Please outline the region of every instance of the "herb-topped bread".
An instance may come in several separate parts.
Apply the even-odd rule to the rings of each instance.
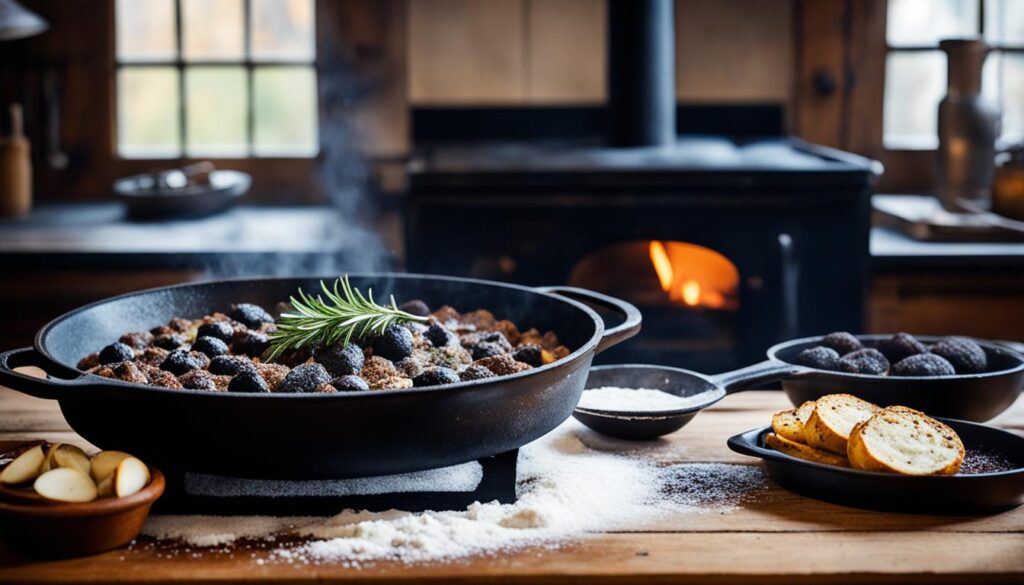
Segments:
[[[895,406],[880,410],[853,428],[849,437],[848,456],[851,465],[855,468],[872,471],[884,471],[912,475],[944,475],[957,473],[965,456],[965,447],[953,429],[911,408]]]
[[[814,409],[805,426],[805,442],[810,446],[830,451],[845,456],[847,451],[847,441],[855,425],[866,420],[879,410],[877,406],[848,394],[834,394],[822,397],[815,401]]]

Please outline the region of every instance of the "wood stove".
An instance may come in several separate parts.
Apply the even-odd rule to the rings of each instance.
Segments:
[[[473,276],[541,285],[567,283],[609,293],[636,303],[644,313],[644,330],[637,339],[603,354],[598,361],[671,363],[705,371],[725,370],[759,359],[769,344],[799,335],[862,328],[867,273],[870,189],[880,172],[880,164],[849,154],[781,137],[783,108],[769,104],[741,107],[677,106],[674,95],[671,0],[608,0],[608,103],[607,108],[413,109],[415,155],[411,163],[406,228],[407,267],[412,271]]]

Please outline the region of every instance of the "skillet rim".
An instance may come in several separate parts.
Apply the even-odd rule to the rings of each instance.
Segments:
[[[510,289],[554,298],[580,310],[592,319],[595,326],[594,332],[585,343],[560,360],[532,369],[491,379],[482,379],[443,385],[418,388],[377,390],[367,392],[309,393],[237,393],[188,389],[173,389],[121,381],[91,374],[58,360],[45,349],[44,342],[51,330],[62,322],[91,308],[122,299],[160,291],[164,291],[215,284],[337,278],[341,276],[306,275],[279,277],[240,277],[209,280],[149,288],[104,298],[68,311],[46,323],[36,334],[32,346],[46,360],[70,372],[78,372],[79,376],[55,385],[71,388],[96,384],[135,390],[144,390],[154,395],[203,396],[213,400],[234,399],[285,400],[291,399],[312,400],[370,400],[377,397],[414,396],[443,391],[467,391],[499,381],[510,381],[553,370],[578,360],[597,347],[605,331],[603,319],[591,308],[580,302],[565,296],[540,291],[536,288],[517,284],[453,276],[412,273],[380,272],[347,272],[341,274],[354,277],[405,279],[411,280],[428,279],[464,283]]]
[[[762,446],[764,436],[773,430],[770,425],[753,429],[734,435],[727,440],[727,444],[733,451],[760,459],[774,461],[780,463],[801,465],[819,470],[828,471],[861,479],[883,479],[891,481],[918,482],[928,482],[956,480],[963,480],[1024,475],[1024,465],[1009,470],[981,473],[944,475],[910,475],[862,470],[831,465],[800,459],[779,451]],[[946,424],[962,425],[980,427],[1008,435],[1024,444],[1024,437],[1001,428],[970,421],[940,417],[930,417]],[[753,442],[748,438],[753,436]]]
[[[801,344],[819,342],[824,339],[825,335],[820,335],[788,340],[769,347],[766,352],[768,359],[802,369],[794,377],[813,375],[819,377],[860,380],[877,382],[891,380],[895,382],[902,381],[957,381],[986,379],[1024,372],[1024,354],[986,339],[966,336],[984,349],[997,353],[1007,354],[1017,360],[1017,365],[1011,368],[970,374],[958,374],[942,376],[898,376],[862,374],[819,369],[801,365],[783,359],[777,354],[782,351]],[[864,334],[854,335],[860,342],[865,340],[875,342],[892,337],[893,333],[886,334]],[[933,343],[948,336],[914,335],[920,342]]]

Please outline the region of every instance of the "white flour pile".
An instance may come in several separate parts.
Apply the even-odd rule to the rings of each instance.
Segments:
[[[677,396],[657,389],[609,387],[601,387],[588,390],[583,393],[578,406],[586,409],[626,412],[653,412],[685,409],[707,403],[711,400],[713,392],[707,392],[687,397]]]
[[[699,464],[659,465],[653,458],[589,448],[582,439],[594,436],[572,418],[553,432],[519,451],[518,501],[513,504],[475,503],[464,511],[411,513],[394,510],[380,513],[345,511],[331,518],[303,518],[156,516],[148,520],[143,534],[162,540],[176,540],[193,547],[223,546],[239,539],[273,540],[282,536],[297,535],[313,539],[297,546],[278,547],[270,557],[284,562],[341,563],[355,566],[364,561],[391,560],[414,562],[449,559],[533,545],[551,545],[591,532],[640,528],[665,515],[684,512],[725,511],[738,505],[752,493],[767,487],[759,467],[743,465]]]

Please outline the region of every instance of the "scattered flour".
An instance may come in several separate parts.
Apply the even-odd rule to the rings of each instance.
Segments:
[[[474,503],[463,511],[413,513],[394,510],[383,512],[345,511],[331,518],[306,518],[155,516],[148,519],[143,534],[161,540],[170,540],[197,547],[224,546],[242,538],[269,541],[302,538],[293,546],[273,546],[271,558],[280,562],[340,563],[351,567],[375,560],[400,560],[406,562],[438,561],[529,546],[554,546],[587,533],[639,527],[661,517],[676,513],[720,512],[740,505],[749,492],[764,489],[767,482],[757,466],[720,464],[659,464],[655,459],[632,453],[591,449],[585,441],[593,435],[572,418],[546,436],[520,450],[519,460],[518,501],[512,504]]]
[[[707,403],[712,398],[713,392],[706,392],[687,397],[680,397],[657,389],[609,387],[602,387],[588,390],[583,393],[578,407],[597,410],[624,412],[655,412],[685,409]]]

